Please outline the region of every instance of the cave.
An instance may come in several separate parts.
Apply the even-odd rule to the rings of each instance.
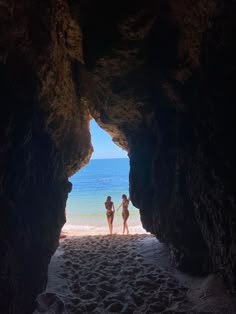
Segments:
[[[47,280],[47,268],[51,257],[57,248],[60,231],[65,221],[64,210],[71,187],[69,178],[90,160],[92,152],[89,130],[89,121],[93,117],[102,129],[108,132],[116,144],[127,151],[130,159],[130,194],[133,204],[139,209],[143,227],[167,245],[179,268],[189,273],[197,274],[220,273],[231,293],[235,294],[236,280],[236,219],[235,196],[235,107],[236,5],[234,0],[164,0],[97,1],[93,0],[11,1],[3,0],[0,4],[1,29],[0,44],[1,131],[0,187],[1,220],[0,237],[0,313],[22,314],[32,313],[37,295],[44,290]]]

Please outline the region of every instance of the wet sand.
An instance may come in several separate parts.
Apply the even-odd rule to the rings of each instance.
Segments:
[[[34,314],[43,313],[57,314],[62,313],[75,314],[95,313],[99,314],[114,313],[132,313],[136,314],[145,313],[223,313],[232,314],[236,313],[233,302],[227,293],[220,278],[212,275],[205,278],[195,278],[185,275],[178,271],[170,264],[166,247],[157,241],[152,235],[145,234],[139,235],[88,236],[70,237],[60,240],[60,246],[53,257],[50,264],[48,285],[46,291],[38,297],[38,307]]]

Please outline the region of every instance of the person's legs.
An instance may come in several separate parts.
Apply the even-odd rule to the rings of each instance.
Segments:
[[[126,213],[126,211],[122,213],[123,221],[123,235],[125,232],[125,230],[127,230],[127,234],[129,234],[129,232],[127,222],[129,216],[129,212],[127,211]]]
[[[126,229],[127,233],[128,235],[129,233],[129,231],[127,221],[128,218],[125,218],[124,221],[123,233],[124,235]]]
[[[110,234],[112,234],[113,228],[113,214],[110,214],[108,218],[108,221]]]
[[[128,224],[127,223],[127,219],[125,224],[126,226],[127,234],[129,234]]]
[[[125,232],[125,218],[123,221],[123,236]]]
[[[110,232],[112,235],[113,229],[113,222],[114,214],[113,212],[110,218],[110,225],[111,227]]]
[[[123,219],[123,234],[125,234],[125,230],[127,229],[127,225],[126,221],[127,221],[126,217],[124,218]]]
[[[110,218],[107,214],[107,219],[109,230],[110,234],[111,232],[111,227],[110,222]]]
[[[109,217],[109,222],[110,234],[112,234],[112,224],[111,217]]]
[[[123,225],[123,233],[122,231],[123,235],[125,231],[125,216],[124,211],[122,211]]]

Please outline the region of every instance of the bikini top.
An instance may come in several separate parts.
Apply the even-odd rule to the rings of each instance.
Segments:
[[[105,208],[109,210],[111,210],[113,205],[113,202],[105,202]]]
[[[128,210],[129,200],[125,200],[127,201],[123,201],[123,205],[121,206],[123,206],[123,210]]]

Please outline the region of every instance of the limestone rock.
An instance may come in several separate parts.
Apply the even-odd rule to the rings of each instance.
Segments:
[[[92,152],[89,130],[89,121],[93,116],[100,126],[112,136],[114,142],[128,152],[130,160],[130,193],[133,204],[140,209],[141,220],[146,229],[168,244],[176,261],[182,269],[196,273],[221,272],[231,290],[235,292],[236,238],[235,180],[235,57],[236,53],[235,34],[235,1],[213,0],[166,0],[94,1],[53,0],[49,2],[2,0],[0,4],[0,83],[1,95],[0,152],[0,212],[2,224],[0,231],[0,313],[32,313],[36,295],[42,291],[46,284],[48,263],[57,246],[60,230],[65,221],[64,211],[69,190],[68,178],[88,162]]]

